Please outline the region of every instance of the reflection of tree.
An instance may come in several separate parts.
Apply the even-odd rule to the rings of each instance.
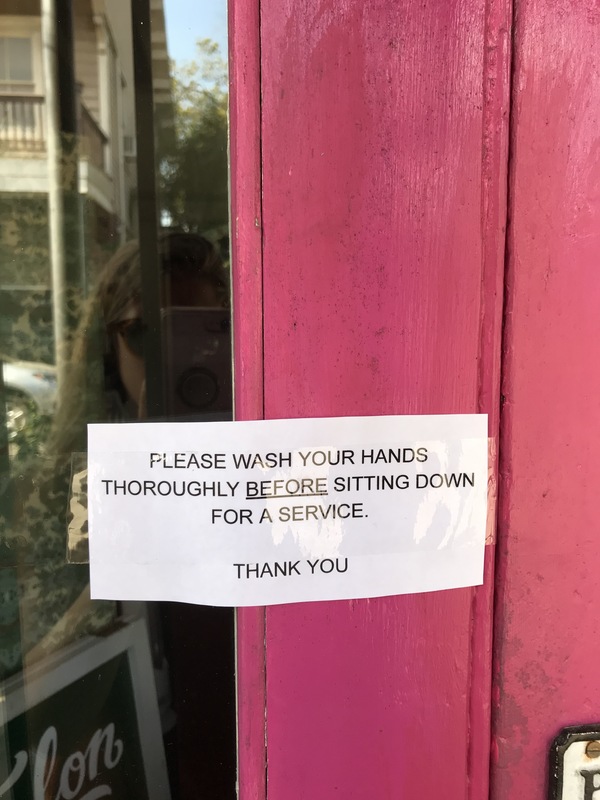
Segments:
[[[48,237],[48,201],[45,195],[5,193],[0,196],[0,284],[4,287],[11,285],[18,286],[29,285],[48,286],[50,277]]]
[[[163,213],[169,225],[188,231],[208,233],[213,231],[217,237],[226,234],[228,215],[227,148],[227,67],[219,52],[218,44],[208,39],[197,41],[199,59],[173,68],[173,94],[175,110],[175,143],[168,151],[160,154],[160,176]]]

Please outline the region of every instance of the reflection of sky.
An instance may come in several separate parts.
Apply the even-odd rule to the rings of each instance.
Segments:
[[[226,0],[196,0],[192,3],[188,0],[164,0],[164,5],[169,57],[179,62],[185,60],[191,60],[196,57],[195,42],[200,38],[210,38],[218,43],[223,57],[227,56],[227,7]]]

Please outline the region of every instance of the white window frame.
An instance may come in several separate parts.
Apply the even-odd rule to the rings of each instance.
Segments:
[[[19,82],[9,81],[0,81],[0,94],[30,95],[43,95],[43,76],[41,30],[39,18],[33,17],[5,16],[2,20],[2,30],[0,38],[7,39],[16,38],[29,39],[31,43],[32,82],[23,82],[23,88],[19,87]]]

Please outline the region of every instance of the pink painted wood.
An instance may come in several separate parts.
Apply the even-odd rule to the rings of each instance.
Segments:
[[[230,130],[231,212],[233,283],[235,414],[237,419],[260,419],[263,415],[262,287],[260,98],[259,0],[232,1],[229,5]],[[238,781],[243,788],[244,800],[261,800],[266,797],[265,692],[264,609],[248,608],[237,611],[237,668],[239,701],[238,706]]]
[[[484,586],[474,591],[472,615],[471,677],[469,709],[468,800],[485,800],[489,792],[489,756],[491,729],[491,658],[493,631],[494,573],[496,508],[493,502],[497,489],[499,422],[499,391],[501,368],[501,352],[498,343],[502,325],[506,220],[507,210],[507,160],[508,152],[512,11],[510,2],[495,0],[486,4],[483,86],[482,233],[483,258],[481,294],[481,326],[479,356],[479,387],[478,410],[489,414],[491,475],[488,533],[493,542],[486,549]]]
[[[597,668],[600,618],[596,611],[599,516],[597,483],[600,477],[600,338],[598,331],[600,300],[600,123],[600,6],[592,2],[543,3],[538,0],[521,0],[517,17],[512,136],[509,256],[503,388],[506,401],[502,419],[496,667],[495,759],[491,796],[499,800],[545,797],[547,747],[562,725],[600,722]]]
[[[498,374],[505,169],[507,62],[507,4],[494,1],[485,8],[474,0],[409,2],[348,0],[261,1],[261,40],[263,185],[264,401],[266,417],[488,411],[494,433],[497,423]],[[490,584],[486,588],[352,602],[303,604],[266,610],[268,795],[275,800],[424,797],[487,797],[487,741],[490,645]],[[240,798],[260,797],[256,774],[265,747],[260,724],[252,724],[252,715],[261,713],[251,692],[263,690],[252,660],[260,626],[240,629]],[[238,238],[238,317],[253,342],[259,272],[244,257],[253,239]],[[238,385],[239,410],[244,413],[246,391],[255,399],[260,391],[253,380]],[[238,363],[253,355],[237,331]],[[234,183],[243,172],[243,147],[233,172]],[[252,400],[247,413],[259,411]]]

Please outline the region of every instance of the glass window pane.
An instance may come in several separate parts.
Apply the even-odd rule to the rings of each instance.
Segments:
[[[12,37],[7,39],[8,51],[9,79],[15,81],[32,81],[32,68],[31,45],[31,40],[27,38],[16,38]]]
[[[4,81],[7,80],[8,76],[6,64],[6,40],[4,37],[0,37],[0,81]]]
[[[6,80],[0,96],[0,536],[0,694],[7,716],[0,718],[0,785],[19,759],[27,764],[15,787],[15,797],[79,796],[105,784],[115,798],[235,798],[235,719],[233,611],[172,604],[91,601],[89,593],[86,424],[95,420],[118,423],[152,419],[228,419],[232,410],[227,175],[227,85],[225,5],[190,16],[188,0],[152,0],[96,5],[66,1],[54,20],[60,48],[40,15],[40,44],[61,55],[35,96],[27,97],[38,38],[0,37],[0,78]],[[8,30],[21,0],[6,0],[0,18]],[[53,104],[58,108],[59,136],[49,136],[47,110]],[[31,753],[54,753],[45,770],[34,772]],[[64,23],[67,9],[72,12],[72,27]],[[200,378],[210,374],[210,392]],[[85,767],[78,754],[94,759]],[[151,44],[151,64],[143,57]],[[90,764],[100,773],[92,780]]]

